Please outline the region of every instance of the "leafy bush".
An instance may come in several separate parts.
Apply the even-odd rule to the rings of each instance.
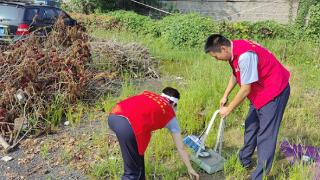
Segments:
[[[227,37],[231,39],[248,39],[252,38],[257,39],[261,39],[282,37],[286,37],[287,34],[289,34],[289,28],[286,26],[277,22],[269,20],[265,21],[260,21],[255,23],[251,23],[246,21],[238,22],[223,22],[219,24],[219,32]]]
[[[107,14],[111,16],[116,20],[120,21],[122,25],[125,25],[126,30],[137,33],[145,35],[150,35],[156,37],[162,37],[171,44],[175,46],[194,47],[198,46],[202,46],[205,39],[209,34],[213,32],[217,32],[217,27],[213,21],[208,18],[202,17],[196,14],[188,14],[184,15],[178,14],[171,16],[165,17],[164,19],[157,21],[150,18],[146,16],[139,15],[133,12],[123,11],[114,11]]]
[[[317,0],[300,0],[299,3],[299,5],[297,15],[295,22],[297,27],[300,28],[301,28],[305,27],[306,21],[306,17],[307,17],[310,10],[310,6],[311,8],[316,2],[316,1],[320,2]]]
[[[90,15],[83,19],[83,15],[79,18],[89,27],[96,27],[106,29],[123,28],[131,32],[144,35],[150,35],[154,37],[160,37],[173,46],[184,47],[202,47],[205,40],[211,33],[219,33],[231,39],[254,39],[259,40],[263,39],[284,38],[294,33],[293,28],[274,21],[263,21],[252,23],[246,21],[238,22],[220,22],[218,23],[207,17],[203,17],[195,13],[189,14],[176,14],[166,17],[161,20],[154,20],[147,16],[140,15],[130,11],[114,11],[106,14]],[[313,20],[310,21],[310,28],[309,32],[312,34],[319,32],[316,28],[318,20],[316,16],[319,11],[313,10],[316,11],[312,14]]]
[[[197,14],[176,14],[176,15],[165,17],[159,24],[161,36],[171,44],[176,46],[189,47],[197,47],[202,46],[207,36],[213,33],[217,32],[217,27],[213,21],[209,18],[203,17]]]
[[[310,8],[310,18],[308,24],[306,28],[306,34],[310,37],[314,39],[318,39],[320,36],[320,3],[316,5],[315,5]]]
[[[219,24],[219,33],[231,39],[249,39],[251,36],[251,26],[250,22],[242,21],[244,22],[226,22],[224,21]]]
[[[136,33],[147,34],[157,35],[158,34],[158,30],[156,22],[149,17],[141,15],[139,15],[133,12],[129,11],[114,11],[107,14],[111,16],[115,19],[120,21],[125,27],[128,30]]]
[[[265,21],[261,21],[253,24],[252,27],[252,32],[251,32],[254,38],[261,39],[270,38],[285,37],[289,32],[289,28],[286,26],[275,21],[269,20]]]
[[[94,14],[86,15],[78,13],[71,13],[70,15],[80,23],[81,23],[86,26],[85,27],[90,29],[94,29],[98,28],[107,30],[114,29],[120,29],[121,27],[121,23],[120,21],[115,19],[112,17],[105,14]]]

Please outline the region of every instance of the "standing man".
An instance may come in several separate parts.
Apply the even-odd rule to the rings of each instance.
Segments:
[[[290,93],[289,79],[290,75],[289,71],[282,65],[270,51],[255,42],[247,40],[229,40],[220,34],[215,34],[208,37],[205,46],[205,52],[209,54],[216,59],[229,62],[233,72],[230,77],[230,79],[224,94],[220,102],[220,114],[223,118],[227,116],[247,97],[250,101],[250,106],[247,118],[245,122],[244,144],[239,153],[239,159],[244,167],[248,168],[252,162],[252,156],[257,146],[258,160],[257,166],[251,177],[253,180],[261,180],[271,169],[277,141],[277,136],[283,115]],[[229,94],[238,82],[240,89],[231,102],[227,104]]]
[[[194,177],[198,180],[200,176],[195,172],[190,163],[189,157],[184,148],[179,126],[176,118],[175,113],[180,95],[176,89],[169,87],[167,87],[163,90],[161,95],[151,92],[145,91],[138,95],[130,97],[118,103],[112,110],[108,118],[108,122],[109,126],[115,133],[119,142],[123,160],[124,162],[124,173],[121,180],[145,180],[144,153],[148,145],[151,138],[151,133],[156,130],[166,127],[171,133],[177,149],[181,157],[187,168],[189,174],[192,179]]]

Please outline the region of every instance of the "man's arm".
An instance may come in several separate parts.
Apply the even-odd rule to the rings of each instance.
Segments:
[[[220,101],[220,108],[224,106],[227,102],[228,101],[228,97],[231,92],[235,86],[236,84],[237,83],[236,78],[232,73],[229,80],[229,82],[222,98]]]
[[[220,114],[223,118],[229,115],[232,110],[236,108],[239,104],[241,104],[244,100],[249,94],[251,90],[251,84],[246,84],[248,85],[242,85],[240,88],[240,89],[234,98],[230,103],[229,105],[225,107],[221,107],[220,110]]]
[[[240,104],[244,101],[244,100],[249,94],[251,90],[251,84],[257,81],[258,81],[258,57],[256,53],[252,52],[246,52],[239,57],[239,61],[238,61],[240,72],[240,80],[241,85],[240,89],[234,98],[228,106],[220,108],[220,116],[225,117],[234,109]]]
[[[176,146],[178,152],[182,159],[188,170],[189,176],[190,174],[191,179],[193,179],[193,177],[196,177],[197,180],[199,180],[199,176],[192,167],[190,161],[187,151],[184,148],[184,146],[182,138],[180,133],[171,133]]]

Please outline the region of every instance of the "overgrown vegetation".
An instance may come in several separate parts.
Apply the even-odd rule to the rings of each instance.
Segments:
[[[141,9],[141,5],[135,3],[135,2],[123,0],[69,0],[71,1],[66,1],[62,4],[62,8],[70,12],[80,13],[84,13],[85,14],[107,12],[120,9],[132,10],[144,12],[147,11],[143,6]],[[158,0],[140,0],[139,2],[158,7],[162,5],[161,4]]]
[[[306,34],[311,38],[318,42],[320,42],[319,37],[320,39],[320,3],[318,3],[318,4],[311,7],[310,9],[309,20],[308,24],[306,28]]]
[[[253,39],[258,41],[268,39],[290,38],[292,41],[301,40],[311,40],[315,41],[319,36],[319,5],[311,7],[310,14],[310,19],[308,25],[305,27],[298,27],[294,24],[285,25],[272,21],[263,21],[254,23],[250,22],[228,22],[224,21],[220,22],[215,22],[209,18],[203,17],[197,14],[177,14],[165,17],[160,20],[154,20],[146,16],[139,15],[133,12],[123,11],[116,11],[106,14],[90,15],[82,22],[90,21],[87,27],[89,28],[98,28],[109,29],[113,27],[143,35],[154,37],[159,37],[166,41],[171,45],[186,48],[193,47],[202,48],[203,42],[205,38],[209,34],[216,33],[220,33],[232,39],[238,39],[242,38],[249,39]],[[90,22],[95,22],[95,24]]]
[[[222,62],[217,62],[204,54],[201,49],[195,48],[185,48],[173,47],[161,38],[151,38],[124,31],[105,31],[95,30],[94,36],[126,42],[141,42],[144,46],[148,47],[153,55],[161,59],[163,79],[162,85],[154,90],[160,91],[162,87],[168,85],[176,87],[181,91],[181,99],[179,103],[178,116],[179,122],[184,135],[189,134],[198,134],[206,125],[215,109],[218,107],[219,100],[223,92],[227,82],[227,78],[230,72],[228,65]],[[283,39],[266,39],[259,42],[274,52],[279,59],[289,68],[292,74],[291,81],[292,90],[290,99],[280,132],[279,140],[286,138],[291,142],[307,144],[320,145],[318,138],[319,132],[316,128],[320,128],[318,122],[320,117],[318,111],[320,105],[316,97],[320,94],[319,77],[315,75],[319,68],[318,63],[320,59],[318,55],[320,48],[309,42],[295,43],[289,40]],[[148,177],[152,179],[152,177],[173,179],[186,176],[183,164],[177,160],[178,156],[171,141],[169,133],[165,129],[155,133],[152,139],[152,143],[145,157]],[[241,126],[246,115],[247,111],[248,101],[228,117],[225,135],[223,154],[229,161],[226,165],[225,170],[225,178],[230,179],[236,178],[245,179],[250,172],[246,171],[236,163],[236,154],[243,142],[243,130]],[[305,175],[311,171],[309,166],[302,164],[291,167],[278,151],[272,172],[272,176],[276,178],[285,178],[289,179]],[[119,98],[120,100],[140,91],[140,86],[129,83]],[[213,147],[215,140],[215,135],[218,123],[216,124],[214,130],[208,140],[208,146]],[[110,101],[110,97],[104,100],[104,109],[108,112],[113,105]],[[172,174],[165,174],[162,172],[172,172]],[[108,159],[108,154],[104,159]],[[118,169],[120,174],[122,169]]]
[[[20,130],[24,128],[27,132],[41,130],[40,132],[48,131],[51,125],[57,125],[61,118],[61,115],[66,105],[75,103],[79,99],[85,97],[89,91],[86,91],[87,83],[95,76],[95,72],[87,69],[86,64],[89,60],[91,55],[89,51],[88,38],[81,26],[71,28],[64,26],[63,19],[59,19],[46,39],[36,36],[35,32],[26,39],[6,47],[0,54],[1,73],[0,98],[0,110],[1,108],[0,122],[1,134],[9,137],[14,135],[19,136]],[[18,130],[14,133],[13,131],[19,123]],[[10,139],[10,143],[17,144]]]
[[[158,22],[159,26],[160,33],[160,37],[166,40],[174,46],[181,47],[194,47],[203,45],[203,40],[210,34],[217,31],[217,26],[213,23],[211,19],[209,18],[202,17],[197,14],[176,14],[178,15],[164,17],[164,19]]]
[[[211,114],[218,106],[218,102],[225,87],[230,70],[227,64],[214,61],[203,53],[201,48],[206,35],[212,33],[222,33],[231,38],[247,38],[254,39],[268,48],[289,68],[292,74],[291,80],[292,92],[280,133],[279,140],[285,138],[292,142],[307,144],[320,145],[317,138],[320,134],[317,130],[319,126],[318,122],[320,117],[318,111],[320,105],[316,98],[320,93],[320,78],[315,75],[319,68],[320,58],[320,48],[308,37],[297,36],[294,28],[271,21],[253,23],[247,22],[239,22],[235,23],[225,22],[218,23],[194,14],[168,16],[162,20],[156,21],[149,19],[143,20],[154,25],[154,31],[134,30],[134,21],[127,23],[123,20],[125,11],[104,15],[112,18],[113,14],[117,14],[117,20],[123,25],[120,30],[106,31],[97,29],[93,32],[94,36],[126,42],[141,42],[144,46],[148,47],[153,55],[161,59],[161,63],[163,78],[162,86],[170,85],[181,89],[182,98],[179,104],[178,116],[180,125],[183,130],[183,134],[197,134],[205,127],[210,118]],[[147,177],[152,178],[174,179],[186,176],[182,163],[171,163],[177,159],[173,144],[167,142],[171,141],[168,131],[162,130],[154,134],[152,141],[146,156]],[[236,154],[242,144],[243,130],[241,126],[246,115],[248,101],[235,111],[227,120],[224,150],[224,155],[228,160],[225,167],[225,179],[244,179],[251,173],[242,168],[237,162]],[[289,179],[309,178],[313,177],[312,167],[302,164],[289,165],[277,150],[276,156],[271,174],[272,178]],[[126,96],[119,96],[119,100],[140,91],[140,87],[130,84],[126,90]],[[111,97],[107,97],[104,104],[105,110],[109,111],[113,104],[108,103]],[[212,147],[215,140],[215,136],[210,136],[208,146]],[[117,177],[122,170],[118,169]],[[135,14],[130,13],[131,16],[140,16]],[[91,172],[96,172],[94,166]],[[110,175],[115,173],[105,172]],[[168,174],[162,172],[173,172]],[[110,156],[106,155],[105,160]]]
[[[70,12],[74,12],[87,14],[95,12],[103,12],[108,10],[112,10],[116,9],[121,2],[117,0],[107,0],[109,1],[101,0],[71,0],[62,4],[62,8]]]
[[[298,12],[296,20],[296,25],[300,28],[301,28],[305,27],[306,23],[306,20],[309,13],[310,7],[311,7],[318,1],[316,0],[300,0],[299,3]]]
[[[122,64],[129,64],[135,67],[119,71],[119,74],[101,74],[115,76],[120,74],[125,81],[121,81],[122,86],[117,87],[117,96],[107,94],[100,99],[95,106],[90,107],[83,105],[61,107],[65,102],[56,95],[48,109],[49,117],[59,121],[64,114],[69,121],[76,124],[83,118],[96,119],[93,115],[104,110],[102,119],[105,123],[105,113],[109,111],[116,102],[138,92],[147,85],[155,91],[160,91],[164,85],[174,86],[181,91],[181,98],[177,115],[183,134],[197,134],[206,126],[212,114],[217,108],[231,70],[226,63],[214,61],[202,52],[203,43],[207,35],[213,33],[221,33],[232,39],[237,38],[247,38],[254,39],[272,51],[291,71],[291,84],[292,90],[290,100],[285,114],[280,132],[279,139],[285,138],[292,142],[315,145],[320,146],[319,137],[320,101],[320,80],[318,74],[320,67],[320,48],[314,42],[314,38],[319,36],[319,7],[315,6],[311,12],[308,27],[298,30],[292,26],[284,25],[271,21],[253,23],[247,22],[214,22],[207,18],[194,14],[168,16],[161,20],[153,20],[148,17],[138,15],[132,12],[118,11],[105,14],[97,14],[85,16],[72,14],[80,19],[96,39],[109,39],[90,45],[98,51],[92,54],[92,66],[98,69],[107,71]],[[106,124],[102,123],[103,131],[95,133],[88,140],[82,137],[69,143],[61,144],[65,152],[59,157],[61,161],[77,167],[94,178],[120,178],[123,169],[118,147],[114,139],[107,134]],[[147,179],[176,179],[188,176],[182,162],[178,160],[178,156],[167,130],[161,130],[154,133],[151,143],[145,156]],[[243,129],[241,125],[246,117],[248,102],[246,102],[228,117],[225,135],[223,154],[228,160],[225,166],[224,179],[245,179],[250,173],[242,168],[238,162],[236,154],[243,142]],[[277,150],[271,176],[276,179],[297,179],[313,177],[312,168],[305,164],[299,164],[289,165]],[[155,77],[153,71],[148,71],[148,68],[154,69],[158,65],[148,62],[154,62],[154,57],[159,60],[162,78],[157,87],[152,84],[159,81],[147,81],[137,82],[136,73],[135,68],[142,69],[145,74],[141,76]],[[43,144],[41,151],[42,156],[46,157],[50,152],[48,144]],[[208,138],[208,146],[213,147],[215,140],[215,135]],[[142,62],[127,63],[135,59],[143,60],[148,59]],[[102,78],[97,82],[104,83],[106,79]],[[217,123],[212,134],[216,133]],[[113,61],[117,61],[113,67]]]
[[[176,14],[173,16],[164,17],[162,21],[155,21],[146,16],[139,15],[135,13],[126,11],[118,11],[112,12],[107,16],[111,15],[115,19],[121,22],[128,30],[144,34],[150,34],[156,36],[163,34],[165,38],[167,38],[172,41],[171,35],[179,41],[173,41],[175,45],[180,44],[178,45],[190,46],[188,45],[197,46],[198,44],[197,39],[192,39],[193,35],[199,33],[200,36],[207,33],[209,28],[211,32],[223,32],[226,36],[234,38],[252,38],[256,39],[275,38],[284,38],[290,36],[290,38],[303,38],[305,39],[318,38],[319,34],[316,28],[320,26],[315,22],[319,22],[319,0],[301,0],[299,2],[298,13],[295,22],[289,25],[285,25],[272,21],[264,21],[255,23],[245,22],[237,22],[233,23],[227,22],[222,22],[216,23],[207,18],[194,14],[189,14],[185,15],[181,14]],[[118,1],[114,0],[110,1],[100,1],[102,0],[87,1],[72,0],[64,5],[65,9],[72,12],[85,13],[87,14],[95,12],[106,12],[120,8],[125,9],[131,9],[130,2]],[[105,15],[98,15],[99,17],[95,23],[99,24],[106,22]],[[158,6],[161,4],[156,0],[151,1],[147,1],[147,4]],[[185,33],[190,36],[184,36]],[[178,29],[178,33],[174,31]],[[196,27],[190,29],[189,27]],[[202,23],[197,22],[202,21]]]
[[[320,34],[318,30],[319,28],[319,13],[320,7],[319,9],[320,1],[318,0],[301,0],[300,2],[299,0],[299,5],[297,17],[293,28],[295,29],[295,33],[298,38],[302,38],[306,39],[311,40],[314,42],[318,42],[319,44],[319,40]]]
[[[89,38],[87,33],[82,26],[68,27],[64,25],[63,19],[59,19],[50,32],[45,37],[37,36],[37,32],[41,31],[41,29],[34,32],[25,39],[4,47],[0,53],[0,71],[2,75],[0,79],[0,135],[5,137],[9,144],[13,146],[17,145],[21,139],[17,137],[23,134],[22,138],[30,134],[34,134],[39,135],[43,133],[49,133],[52,128],[61,124],[62,119],[65,118],[72,123],[79,123],[83,115],[84,108],[78,104],[83,102],[86,104],[94,102],[100,97],[106,93],[117,93],[122,82],[127,78],[133,79],[156,78],[160,77],[157,71],[158,62],[150,55],[148,50],[136,44],[125,45],[112,41],[106,41]]]

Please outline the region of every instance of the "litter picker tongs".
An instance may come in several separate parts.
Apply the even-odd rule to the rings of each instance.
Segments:
[[[217,115],[219,114],[220,110],[216,110],[213,115],[211,119],[207,128],[201,133],[199,137],[200,139],[200,144],[198,149],[196,153],[196,157],[198,158],[198,157],[201,152],[201,150],[205,149],[205,142],[211,129],[213,125]],[[222,144],[224,135],[225,119],[226,118],[221,118],[220,123],[216,140],[216,145],[215,143],[214,151],[221,155],[222,148]]]

